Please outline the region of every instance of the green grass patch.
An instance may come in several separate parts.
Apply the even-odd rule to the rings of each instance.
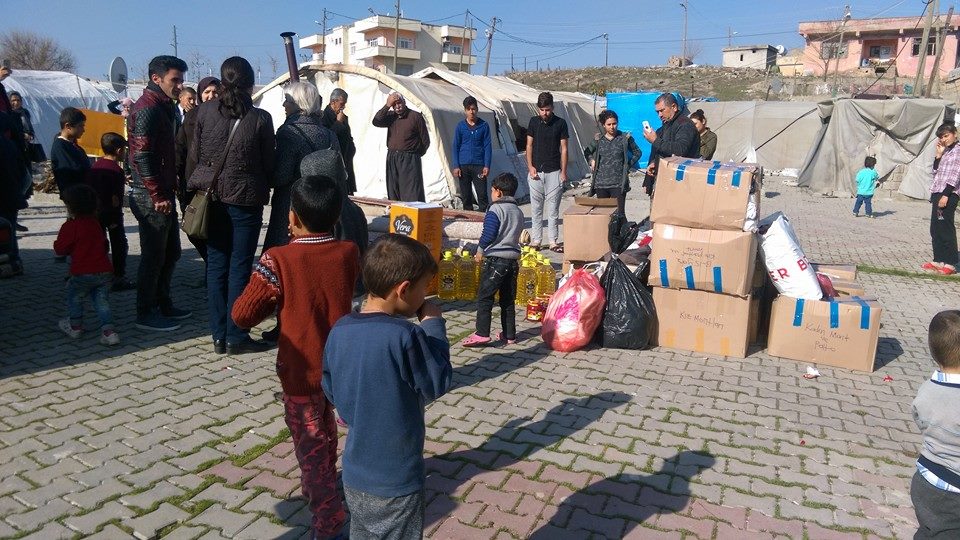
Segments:
[[[244,466],[281,442],[290,438],[291,434],[288,428],[283,428],[277,435],[269,439],[265,442],[252,447],[241,454],[230,458],[231,462],[238,467]]]
[[[835,505],[827,503],[822,503],[814,501],[804,500],[801,505],[809,508],[818,509],[826,509],[831,511],[835,511],[838,509]]]
[[[858,265],[857,268],[859,272],[870,274],[903,277],[918,279],[925,279],[939,281],[948,281],[957,282],[959,278],[955,276],[947,276],[936,274],[895,269],[878,267],[867,265]]]

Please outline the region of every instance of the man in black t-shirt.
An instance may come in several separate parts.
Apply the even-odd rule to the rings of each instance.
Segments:
[[[543,226],[542,222],[545,209],[547,214],[549,243],[551,250],[562,252],[559,236],[558,224],[560,201],[563,190],[563,185],[567,179],[566,175],[569,133],[566,121],[553,114],[553,96],[548,92],[544,92],[539,95],[537,104],[538,116],[531,119],[528,126],[526,146],[526,154],[532,215],[531,245],[538,249],[542,241]]]

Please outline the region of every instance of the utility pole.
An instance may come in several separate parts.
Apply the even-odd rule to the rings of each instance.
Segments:
[[[939,80],[939,67],[942,55],[942,49],[947,29],[949,26],[955,8],[951,6],[948,11],[944,24],[938,26],[937,31],[938,35],[936,43],[936,54],[932,71],[929,77],[927,85],[924,92],[925,97],[931,97],[933,86],[935,79]]]
[[[174,51],[174,56],[178,57],[178,46],[177,29],[175,24],[173,28],[172,46]]]
[[[499,20],[498,18],[494,16],[491,21],[491,28],[487,32],[487,41],[488,39],[487,47],[485,64],[484,71],[484,76],[488,76],[489,65],[493,39],[494,34],[496,25]]]
[[[527,70],[527,58],[525,55],[524,60],[524,72],[528,71]]]
[[[728,47],[732,47],[732,40],[733,34],[732,29],[729,25],[728,28]]]
[[[468,9],[465,13],[465,17],[461,40],[461,49],[459,67],[459,71],[463,73],[463,67],[465,48],[465,40],[470,11]]]
[[[682,48],[681,63],[680,67],[683,67],[685,63],[687,54],[687,47],[686,43],[687,39],[687,26],[688,4],[688,0],[682,0],[679,5],[684,9],[683,23],[682,44]]]
[[[514,53],[511,53],[511,72],[515,71],[514,68]]]
[[[934,0],[926,5],[926,17],[918,55],[918,68],[914,83],[912,94],[914,96],[920,95],[920,87],[922,80],[927,52],[927,45],[933,21],[933,14],[939,10],[939,0]]]
[[[844,44],[844,39],[845,27],[847,23],[852,17],[849,4],[845,6],[845,11],[841,25],[841,30],[839,35],[839,39],[835,53],[836,58],[835,67],[834,82],[832,94],[835,98],[837,94],[837,88],[839,76],[840,51]]]
[[[609,37],[607,33],[604,33],[603,36],[605,41],[604,52],[605,59],[604,63],[605,67],[608,67],[609,63],[608,62],[608,55]]]
[[[394,51],[393,60],[393,74],[396,75],[398,59],[399,39],[400,10],[400,0],[397,0],[395,7],[396,11],[395,28]]]
[[[328,10],[324,7],[322,18],[322,43],[323,45],[321,55],[321,65],[326,63],[325,59],[327,30]]]

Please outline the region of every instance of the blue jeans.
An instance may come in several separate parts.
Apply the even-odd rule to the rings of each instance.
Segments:
[[[860,209],[862,204],[865,204],[866,216],[872,216],[872,201],[873,195],[859,195],[859,193],[856,197],[856,201],[853,210],[853,214],[859,214]]]
[[[237,327],[231,317],[232,307],[246,286],[250,278],[262,223],[263,207],[232,205],[220,202],[212,202],[209,227],[207,270],[207,292],[210,328],[214,340],[225,340],[229,344],[237,344],[247,339],[249,330]]]
[[[69,278],[66,285],[68,314],[72,326],[78,327],[82,324],[83,310],[83,298],[89,296],[100,321],[101,330],[113,330],[113,323],[108,298],[108,294],[114,276],[111,272],[91,274],[74,275]]]
[[[141,253],[137,277],[137,318],[146,317],[158,308],[165,309],[172,307],[171,292],[171,280],[176,261],[181,257],[181,249],[177,214],[175,208],[168,214],[162,214],[156,211],[149,193],[144,189],[134,188],[129,195],[130,208],[139,225],[139,234]]]

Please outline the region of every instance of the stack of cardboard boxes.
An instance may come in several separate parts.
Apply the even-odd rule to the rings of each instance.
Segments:
[[[761,173],[756,165],[725,163],[668,157],[660,162],[650,219],[654,223],[652,243],[650,285],[655,286],[653,295],[658,317],[657,341],[660,346],[745,358],[749,343],[757,339],[759,316],[759,296],[755,293],[762,284],[763,274],[756,271],[758,243],[756,233],[744,231],[750,205],[754,220],[758,211]]]

